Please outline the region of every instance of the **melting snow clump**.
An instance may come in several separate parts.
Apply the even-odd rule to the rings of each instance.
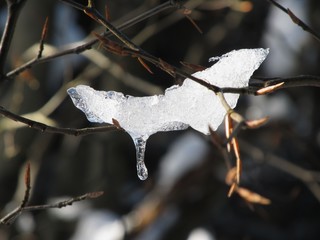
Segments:
[[[112,91],[97,91],[88,86],[81,85],[68,89],[67,91],[76,107],[83,111],[90,122],[106,123],[113,124],[113,119],[117,121],[122,128],[132,137],[136,148],[137,166],[137,172],[138,176],[141,180],[145,180],[148,176],[148,172],[144,162],[144,155],[146,146],[146,142],[150,135],[160,131],[168,131],[183,130],[190,127],[204,134],[209,134],[209,126],[215,131],[223,120],[226,112],[219,99],[212,91],[190,79],[185,79],[181,86],[175,85],[165,90],[164,95],[158,95],[142,97],[125,96],[123,93]],[[247,86],[251,76],[264,60],[268,54],[269,50],[260,48],[261,49],[244,49],[232,51],[220,57],[215,57],[210,60],[214,61],[218,60],[214,65],[202,71],[197,72],[192,75],[218,87],[242,88]],[[239,94],[225,93],[226,102],[233,108],[236,106]]]

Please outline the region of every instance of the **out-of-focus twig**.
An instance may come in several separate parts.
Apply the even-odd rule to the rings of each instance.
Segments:
[[[7,225],[11,225],[22,212],[28,211],[41,210],[53,208],[61,208],[69,206],[76,202],[82,201],[88,199],[92,199],[97,198],[104,194],[104,192],[103,191],[93,192],[88,193],[68,199],[68,200],[61,201],[53,204],[48,204],[31,206],[27,206],[27,205],[29,201],[31,188],[30,181],[31,183],[30,168],[30,163],[28,163],[26,167],[25,174],[25,193],[22,201],[20,205],[16,208],[0,219],[0,225],[2,224]]]
[[[48,18],[46,18],[42,31],[41,36],[39,43],[39,47],[37,56],[21,66],[7,73],[5,77],[8,78],[12,77],[19,74],[32,66],[42,58],[42,56],[44,49],[44,42],[47,35],[48,29]]]
[[[43,210],[55,208],[61,208],[73,205],[73,203],[86,200],[88,199],[92,199],[97,198],[104,194],[103,190],[98,192],[92,192],[88,193],[78,196],[62,201],[52,204],[37,205],[33,206],[28,206],[22,207],[20,206],[12,211],[2,218],[0,220],[0,225],[2,224],[7,225],[11,225],[19,215],[23,212],[28,211]]]
[[[283,7],[282,5],[277,2],[273,0],[266,0],[268,1],[275,6],[284,12],[291,18],[292,22],[293,22],[299,26],[305,31],[311,34],[316,40],[320,42],[320,35],[310,27],[304,22],[300,19],[288,8]]]
[[[26,166],[24,181],[25,185],[25,192],[24,197],[20,206],[21,208],[26,207],[29,201],[31,188],[31,172],[30,163],[28,162]]]
[[[291,175],[296,178],[302,181],[309,189],[320,203],[320,172],[305,169],[289,161],[274,154],[270,152],[266,152],[255,146],[245,141],[241,141],[241,145],[243,150],[245,150],[247,154],[251,155],[253,160],[261,163],[265,163]]]
[[[4,76],[4,71],[5,65],[12,40],[12,39],[15,29],[16,24],[21,10],[26,0],[6,0],[7,4],[7,17],[4,31],[1,38],[0,47],[0,81],[2,81]]]

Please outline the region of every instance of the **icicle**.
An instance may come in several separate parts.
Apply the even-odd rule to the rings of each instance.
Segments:
[[[140,137],[132,137],[135,145],[136,151],[136,162],[137,174],[140,180],[146,180],[148,177],[148,171],[145,164],[144,159],[146,146],[146,142],[149,136],[142,136]]]

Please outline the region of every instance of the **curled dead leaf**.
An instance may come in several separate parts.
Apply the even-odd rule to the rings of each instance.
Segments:
[[[263,205],[267,205],[271,204],[271,200],[265,197],[264,197],[257,193],[251,191],[245,188],[239,187],[236,190],[236,191],[242,198],[251,203],[259,204]]]
[[[260,119],[255,120],[251,120],[245,121],[245,123],[247,127],[252,129],[261,127],[263,125],[269,120],[269,117],[268,116]]]

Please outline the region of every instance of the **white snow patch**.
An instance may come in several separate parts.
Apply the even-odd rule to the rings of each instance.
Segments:
[[[160,131],[172,131],[185,129],[189,126],[196,130],[205,134],[209,134],[209,126],[215,131],[223,120],[226,111],[219,99],[214,93],[198,83],[190,79],[185,79],[181,86],[175,85],[167,89],[164,95],[158,95],[142,97],[125,96],[123,93],[112,91],[97,91],[88,86],[81,85],[68,89],[68,93],[72,99],[74,105],[85,113],[89,121],[93,122],[113,124],[113,119],[117,120],[121,127],[127,131],[135,143],[137,155],[137,167],[138,175],[141,180],[145,180],[148,175],[144,162],[144,155],[146,142],[150,135]],[[258,49],[244,49],[232,51],[220,57],[210,59],[218,62],[203,71],[195,72],[194,76],[219,87],[225,87],[240,88],[248,86],[249,79],[253,73],[260,65],[264,60],[268,54],[269,50],[260,48]],[[225,93],[226,100],[233,109],[236,105],[239,94]]]

